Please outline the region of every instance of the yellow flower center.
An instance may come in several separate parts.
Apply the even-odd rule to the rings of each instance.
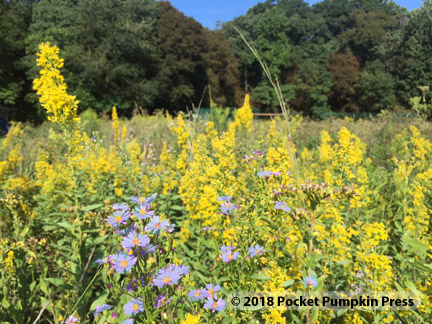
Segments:
[[[209,294],[213,295],[214,291],[215,290],[212,289],[208,290]]]
[[[138,304],[134,304],[132,307],[132,310],[137,311],[138,311],[139,307]]]
[[[145,210],[144,208],[140,210],[140,214],[143,215],[145,215],[147,213],[146,208]]]
[[[120,267],[126,268],[128,264],[129,263],[125,260],[123,260],[124,261],[121,261],[120,265],[122,266]]]
[[[157,223],[153,226],[156,228],[160,228],[160,223]]]
[[[198,291],[197,292],[196,290],[195,295],[197,298],[200,294],[200,292]]]
[[[212,306],[213,309],[214,307],[214,309],[218,307],[218,303],[216,302],[214,302]]]
[[[117,216],[115,219],[115,222],[119,223],[120,221],[121,223],[122,217],[121,216]]]
[[[229,260],[233,259],[233,255],[231,254],[229,254],[228,257],[228,259],[231,259]]]
[[[168,276],[163,279],[163,283],[169,283],[171,280],[169,276]]]
[[[134,244],[135,246],[140,244],[140,240],[138,238],[134,238],[132,242],[133,246]]]

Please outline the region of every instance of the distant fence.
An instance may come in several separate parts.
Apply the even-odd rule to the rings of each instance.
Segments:
[[[252,111],[255,119],[263,119],[279,117],[283,116],[283,114],[281,113],[261,113],[261,109],[252,107]],[[211,108],[200,108],[198,113],[200,117],[204,118],[208,118],[208,117],[211,113]],[[231,116],[233,116],[233,111],[237,110],[237,108],[229,108],[231,111]]]
[[[379,112],[367,112],[353,113],[333,112],[330,118],[340,118],[344,119],[345,117],[349,117],[355,120],[364,119],[372,119],[378,117]],[[255,119],[269,119],[279,117],[283,117],[283,113],[273,113],[261,112],[261,109],[257,108],[252,108],[253,113]],[[416,118],[417,115],[414,111],[406,111],[390,112],[395,117],[402,119]],[[199,116],[203,118],[208,118],[211,112],[211,108],[199,108]],[[231,111],[231,116],[233,116],[233,112],[239,108],[229,108]],[[292,111],[294,115],[298,113],[301,114],[300,112],[296,112]]]

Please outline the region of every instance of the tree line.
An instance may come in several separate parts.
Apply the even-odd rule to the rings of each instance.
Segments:
[[[72,93],[79,97],[81,109],[91,108],[98,112],[109,111],[115,104],[122,115],[131,115],[134,110],[146,110],[167,109],[171,112],[209,106],[211,101],[219,106],[238,107],[245,92],[251,93],[254,104],[266,111],[277,111],[277,98],[258,61],[232,26],[237,27],[256,49],[280,84],[285,100],[295,110],[314,117],[326,117],[335,112],[377,112],[398,106],[409,107],[410,99],[420,95],[420,87],[430,86],[432,71],[432,1],[426,0],[420,8],[411,12],[390,0],[324,0],[311,6],[303,0],[266,0],[250,8],[246,14],[224,24],[218,30],[209,30],[191,18],[187,17],[168,2],[151,0],[0,0],[0,106],[17,107],[17,119],[39,121],[43,119],[43,111],[39,106],[31,83],[38,73],[35,61],[39,43],[48,41],[60,47],[65,63],[63,73]],[[430,94],[423,94],[423,100],[430,100]]]

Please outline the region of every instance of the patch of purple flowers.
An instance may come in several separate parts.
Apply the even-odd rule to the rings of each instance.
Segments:
[[[237,259],[239,255],[239,252],[234,252],[235,247],[227,246],[222,246],[221,249],[222,254],[220,256],[223,262],[226,263],[230,262]]]
[[[163,286],[177,284],[181,277],[181,275],[187,274],[189,270],[190,269],[186,266],[179,266],[172,264],[165,268],[160,269],[153,280],[153,282],[158,288],[162,288]]]
[[[117,210],[115,211],[114,211],[113,215],[108,217],[109,218],[105,219],[108,223],[111,226],[115,228],[123,224],[124,226],[126,223],[126,222],[130,217],[130,216],[129,212],[121,210]]]
[[[123,237],[122,244],[123,248],[126,249],[132,249],[136,247],[144,247],[148,245],[150,241],[149,237],[147,235],[143,235],[136,232],[132,232],[127,235],[128,236]]]
[[[221,298],[220,297],[218,301],[215,300],[211,297],[209,297],[206,301],[204,305],[205,308],[211,310],[212,310],[213,314],[216,311],[221,311],[225,309],[226,302]]]
[[[94,314],[94,318],[95,317],[99,316],[99,314],[106,310],[108,310],[112,308],[113,306],[107,304],[103,304],[101,305],[97,305],[93,314]]]
[[[146,226],[145,228],[146,232],[153,232],[154,234],[158,234],[162,231],[168,232],[172,232],[174,230],[173,225],[169,225],[171,224],[166,220],[162,220],[159,216],[154,216]]]
[[[272,176],[277,176],[281,175],[281,172],[276,172],[265,170],[261,171],[259,171],[258,174],[259,177],[268,178]]]
[[[266,252],[263,247],[259,245],[254,245],[256,246],[251,246],[248,250],[249,253],[251,257],[254,257],[258,255],[261,255]]]
[[[285,202],[275,201],[275,209],[278,210],[282,210],[286,212],[290,212],[291,210],[291,209]]]

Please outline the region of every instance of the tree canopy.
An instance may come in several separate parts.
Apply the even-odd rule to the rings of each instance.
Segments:
[[[59,46],[65,62],[64,75],[72,93],[79,98],[81,110],[92,108],[98,112],[109,111],[114,104],[122,115],[130,115],[138,108],[152,112],[158,109],[166,109],[172,112],[210,105],[210,100],[221,106],[237,107],[245,93],[251,93],[254,105],[269,111],[279,111],[277,98],[258,61],[233,26],[237,27],[255,48],[281,86],[285,99],[294,110],[316,117],[324,117],[336,112],[377,112],[400,105],[408,107],[411,98],[420,95],[419,87],[430,85],[432,77],[432,0],[425,0],[421,8],[409,12],[390,0],[324,0],[311,6],[303,0],[266,0],[250,8],[246,14],[223,24],[219,30],[209,30],[165,1],[147,0],[48,0],[30,1],[2,0],[0,4],[0,105],[18,108],[18,119],[42,120],[43,115],[32,89],[32,80],[37,74],[35,63],[37,48],[40,43],[47,41]]]

